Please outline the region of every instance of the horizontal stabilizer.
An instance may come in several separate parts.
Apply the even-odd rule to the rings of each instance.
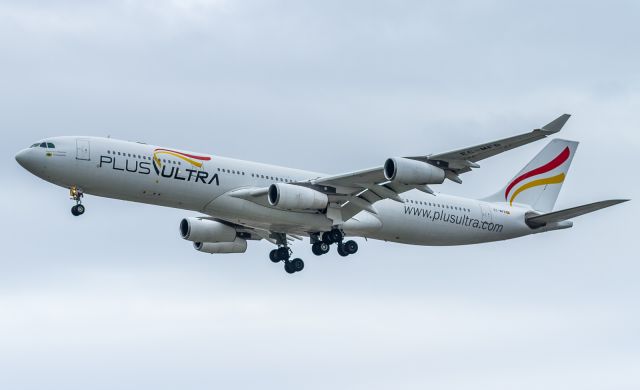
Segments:
[[[526,224],[532,228],[536,228],[544,226],[550,223],[555,223],[567,220],[608,207],[628,201],[628,199],[618,199],[616,200],[610,200],[602,201],[553,212],[540,215],[536,215],[526,218]]]

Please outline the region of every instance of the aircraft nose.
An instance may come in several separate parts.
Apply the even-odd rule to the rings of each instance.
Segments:
[[[26,150],[22,150],[15,155],[15,158],[18,163],[22,166],[24,167],[26,163],[27,157],[27,150],[25,149]]]
[[[16,161],[24,168],[29,171],[33,171],[32,170],[34,166],[34,160],[33,162],[34,157],[30,151],[29,149],[24,149],[17,153],[15,156]]]

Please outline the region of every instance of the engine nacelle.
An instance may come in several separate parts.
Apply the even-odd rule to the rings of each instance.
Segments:
[[[194,242],[194,248],[201,252],[213,254],[228,253],[244,253],[247,248],[247,240],[237,237],[234,242],[220,242],[216,243],[212,242]]]
[[[320,210],[326,208],[329,202],[327,195],[318,191],[309,188],[290,184],[279,183],[270,185],[268,193],[268,200],[270,205],[285,210]]]
[[[179,227],[180,233],[183,239],[195,242],[216,243],[232,243],[236,238],[236,231],[234,228],[219,222],[206,219],[200,219],[191,217],[182,219]]]
[[[440,184],[444,182],[445,177],[445,173],[443,169],[437,167],[427,163],[415,160],[404,158],[388,158],[384,165],[384,175],[387,180],[400,184],[415,185]]]

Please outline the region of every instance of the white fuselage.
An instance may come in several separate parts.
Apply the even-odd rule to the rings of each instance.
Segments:
[[[195,211],[234,223],[272,231],[305,234],[330,230],[336,223],[327,213],[287,211],[272,207],[267,201],[250,201],[229,195],[243,188],[264,188],[278,182],[302,182],[326,176],[318,173],[210,155],[167,149],[140,143],[93,137],[57,137],[46,140],[55,148],[33,147],[22,151],[15,157],[26,169],[43,179],[66,188],[76,186],[87,194]],[[392,200],[383,200],[375,204],[377,215],[364,210],[340,225],[347,235],[419,245],[459,245],[502,240],[539,232],[541,229],[532,229],[525,224],[525,215],[530,209],[440,194],[431,195],[415,190],[402,194],[403,203]],[[170,151],[156,156],[154,163],[154,154],[159,150]],[[187,156],[193,156],[206,159],[192,160]]]

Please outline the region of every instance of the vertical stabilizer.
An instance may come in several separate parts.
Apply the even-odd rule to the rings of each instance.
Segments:
[[[491,202],[507,203],[511,205],[525,205],[542,212],[548,212],[552,211],[568,171],[570,165],[577,148],[578,142],[559,139],[554,139],[546,146],[511,180],[497,193],[483,200]]]

